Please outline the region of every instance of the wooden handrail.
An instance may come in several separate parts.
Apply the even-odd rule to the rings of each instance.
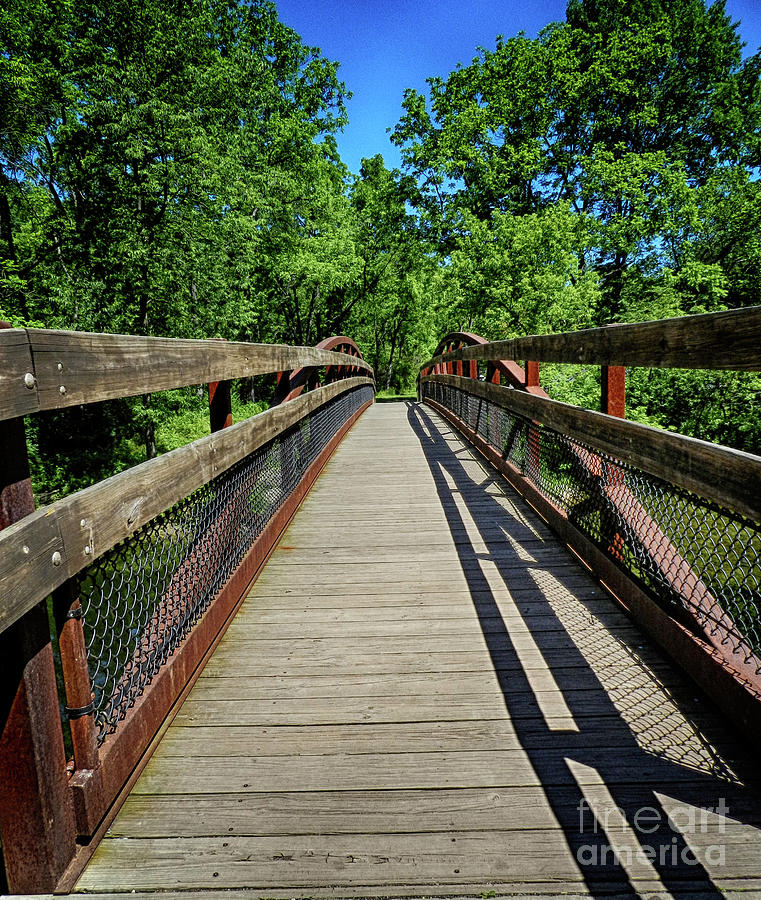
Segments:
[[[561,363],[749,371],[761,371],[761,305],[742,309],[630,324],[618,324],[592,329],[554,334],[529,336],[464,347],[453,352],[434,356],[421,367],[421,372],[439,363],[473,360],[526,360]]]
[[[0,525],[0,651],[6,675],[2,688],[8,721],[0,723],[0,761],[5,772],[0,793],[0,827],[8,886],[18,894],[54,891],[72,860],[82,860],[76,836],[90,838],[148,748],[157,729],[210,653],[319,472],[350,427],[373,400],[374,374],[353,342],[315,348],[0,328],[0,413],[6,462],[0,483],[2,521]],[[172,571],[168,585],[156,585],[155,629],[141,635],[139,653],[151,646],[151,636],[161,631],[168,603],[189,602],[187,590],[196,591],[193,626],[150,673],[150,683],[121,712],[118,726],[106,735],[96,727],[95,695],[76,576],[123,542],[208,484],[231,483],[239,466],[254,471],[279,436],[280,475],[264,465],[265,477],[274,476],[280,499],[255,529],[240,526],[232,557],[225,528],[234,507],[215,520]],[[37,412],[205,383],[209,386],[210,435],[34,511],[22,417]],[[277,372],[281,381],[302,366],[311,366],[310,392],[233,426],[229,391],[232,379]],[[62,673],[71,728],[73,757],[67,768],[57,680]],[[198,584],[191,567],[202,562],[224,579]],[[300,423],[306,419],[319,425],[307,458]],[[51,613],[59,642],[59,672],[55,665],[51,642]],[[336,402],[340,421],[322,420],[322,408]],[[300,440],[289,438],[295,425]]]
[[[0,420],[49,410],[213,382],[291,370],[304,366],[353,366],[372,374],[371,367],[362,358],[316,348],[208,340],[191,340],[36,329],[0,329]]]
[[[358,376],[331,383],[253,417],[138,465],[39,510],[0,532],[0,581],[3,585],[3,595],[0,601],[0,633],[64,582],[139,528],[240,460],[340,394],[366,384],[375,384],[369,377]]]
[[[453,386],[526,418],[544,425],[639,468],[648,473],[699,495],[756,521],[761,521],[761,457],[704,441],[527,393],[461,376],[439,374],[421,377],[421,382],[434,382]]]

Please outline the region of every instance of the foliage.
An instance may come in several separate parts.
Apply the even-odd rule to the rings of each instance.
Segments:
[[[361,268],[352,295],[354,331],[375,371],[379,384],[388,390],[410,388],[426,355],[426,347],[432,333],[427,298],[427,282],[434,270],[405,198],[413,185],[412,179],[402,177],[399,172],[387,170],[380,155],[363,160],[359,176],[354,179],[350,194],[356,218],[357,250]]]
[[[416,185],[408,193],[422,239],[435,244],[440,265],[432,282],[439,336],[451,330],[476,330],[491,339],[725,309],[761,303],[761,192],[761,54],[742,60],[740,39],[722,0],[707,6],[705,0],[569,0],[565,22],[549,25],[537,39],[498,37],[493,50],[481,49],[470,64],[429,82],[428,98],[412,89],[404,93],[404,113],[392,136]],[[629,409],[637,419],[756,449],[759,385],[755,376],[716,377],[703,373],[635,373],[630,380]],[[591,376],[547,366],[542,381],[563,399],[595,405]]]
[[[347,90],[334,63],[280,22],[272,0],[146,0],[137,7],[126,0],[9,0],[0,12],[0,317],[20,326],[312,344],[332,334],[350,333],[375,368],[380,388],[395,394],[412,390],[418,368],[447,330],[469,330],[493,339],[745,306],[761,302],[761,55],[743,58],[738,33],[720,0],[569,0],[565,21],[549,25],[537,38],[502,37],[444,78],[430,78],[427,96],[409,89],[391,139],[402,149],[403,171],[389,170],[380,155],[363,160],[359,174],[350,174],[337,153],[336,135],[345,122]],[[189,390],[34,418],[28,427],[36,485],[45,494],[73,489],[200,434],[206,426],[205,400]],[[641,420],[758,450],[758,378],[636,371],[629,378],[629,414]],[[593,405],[598,378],[588,371],[547,366],[543,382],[561,399]],[[272,381],[255,386],[259,403],[271,400]],[[253,399],[251,384],[242,384],[237,396]]]
[[[0,316],[19,325],[188,337],[219,337],[315,343],[336,324],[327,316],[314,316],[307,327],[293,328],[299,317],[286,302],[272,303],[277,279],[294,278],[301,292],[330,300],[354,274],[352,233],[334,220],[349,207],[344,172],[331,137],[345,120],[344,91],[336,66],[280,22],[269,0],[180,0],[172,5],[150,0],[137,6],[124,0],[110,0],[94,6],[81,0],[10,0],[0,15]],[[152,455],[175,442],[167,419],[177,416],[176,435],[189,413],[164,396],[66,414],[67,429],[90,437],[64,448],[54,416],[29,425],[41,490],[60,491],[103,476],[124,463]]]

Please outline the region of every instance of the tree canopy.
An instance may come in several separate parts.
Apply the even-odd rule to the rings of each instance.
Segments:
[[[9,0],[0,12],[0,316],[14,323],[100,331],[313,344],[331,334],[351,332],[376,370],[380,387],[409,390],[419,366],[447,330],[470,329],[490,339],[721,309],[761,303],[761,55],[743,56],[738,30],[719,0],[569,0],[565,21],[548,25],[538,38],[502,37],[444,78],[430,78],[427,95],[409,89],[391,139],[402,151],[403,171],[389,170],[380,155],[365,158],[358,173],[350,173],[339,157],[336,138],[345,122],[347,91],[333,62],[280,21],[272,0],[86,0]],[[631,379],[631,415],[759,451],[758,380],[750,376],[665,376],[638,372]],[[153,453],[168,400],[145,398],[100,413],[100,445],[112,449],[136,430],[144,452]],[[543,377],[566,399],[584,400],[590,376],[559,378],[550,366]],[[54,422],[32,435],[41,448],[56,440]],[[190,394],[179,406],[198,404]]]

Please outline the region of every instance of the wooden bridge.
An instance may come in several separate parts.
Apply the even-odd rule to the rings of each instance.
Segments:
[[[618,896],[749,897],[761,894],[761,800],[758,771],[761,730],[761,459],[623,420],[624,366],[643,365],[758,370],[761,365],[761,310],[487,344],[471,334],[448,335],[422,370],[418,402],[373,404],[373,376],[348,337],[310,349],[12,330],[0,333],[5,441],[0,547],[3,713],[0,813],[5,868],[10,892],[179,897]],[[35,512],[27,481],[22,417],[47,409],[210,381],[212,435]],[[581,361],[604,366],[602,414],[555,403],[540,388],[536,361]],[[229,428],[229,379],[278,371],[280,405]]]

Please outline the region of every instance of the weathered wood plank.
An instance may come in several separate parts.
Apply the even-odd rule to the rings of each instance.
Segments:
[[[294,677],[276,680],[263,676],[248,675],[242,678],[238,675],[223,677],[201,677],[193,693],[196,700],[223,701],[260,700],[369,698],[401,696],[413,698],[452,694],[453,678],[446,673],[427,673],[417,675],[409,674],[404,681],[406,694],[400,695],[396,680],[378,676],[300,678]],[[499,697],[497,678],[484,671],[458,673],[456,680],[463,694]],[[570,676],[576,690],[600,690],[601,686],[593,671],[587,669],[571,670]],[[542,677],[546,669],[536,668],[528,674],[528,685],[534,689],[552,690],[554,685]],[[514,676],[510,679],[514,686],[503,690],[506,699],[527,689],[523,679]]]
[[[356,639],[399,636],[403,637],[475,634],[496,635],[510,634],[510,623],[526,623],[534,634],[567,633],[563,624],[548,610],[543,614],[527,618],[517,616],[506,620],[499,615],[479,616],[474,612],[468,616],[424,619],[420,618],[404,620],[392,619],[367,621],[311,622],[306,632],[303,623],[274,623],[270,626],[243,617],[236,631],[236,639],[241,641],[261,639],[295,640],[303,638],[316,639],[329,639],[338,635],[343,639]],[[621,612],[616,623],[621,632],[630,635],[634,633],[627,617]],[[601,624],[591,622],[588,628],[603,628]],[[616,621],[611,614],[610,626]]]
[[[162,756],[195,761],[200,766],[208,757],[250,758],[315,755],[355,757],[355,765],[361,769],[366,754],[376,754],[390,748],[392,753],[442,752],[457,753],[461,752],[528,751],[533,756],[561,753],[580,756],[591,750],[608,751],[615,749],[633,754],[632,734],[625,729],[615,727],[615,718],[611,716],[598,721],[613,727],[577,731],[548,730],[546,722],[526,720],[517,730],[509,719],[441,722],[414,722],[346,725],[340,726],[316,725],[305,728],[298,726],[213,726],[200,723],[190,726],[178,724],[168,732],[162,744]],[[691,742],[679,749],[684,758],[693,760],[693,778],[712,775],[712,756],[693,734]],[[673,747],[668,735],[649,733],[643,729],[637,742],[644,752],[667,759]],[[754,817],[761,822],[761,808],[735,786],[732,790],[754,809]],[[644,783],[641,790],[652,790],[653,786]],[[732,741],[727,740],[726,747],[731,751]]]
[[[65,545],[59,529],[59,518],[48,508],[37,511],[0,532],[0,582],[2,589],[0,600],[0,631],[4,630],[46,597],[69,577]]]
[[[37,382],[34,376],[34,368],[26,329],[0,329],[0,420],[26,415],[40,410]]]
[[[618,459],[757,521],[761,521],[761,458],[751,454],[600,413],[595,412],[500,386],[452,375],[436,375],[423,378],[451,385],[527,418],[535,420],[569,437],[583,442]]]
[[[330,578],[330,566],[308,569],[302,566],[278,567],[284,571],[288,567],[288,582],[292,590],[305,590],[318,587],[321,592],[330,592],[332,586],[335,592],[343,592],[354,583],[358,593],[385,585],[388,590],[405,591],[419,589],[426,573],[425,565],[410,564],[367,566],[353,578],[348,566],[343,571],[337,566],[334,580]],[[477,581],[474,587],[482,588],[482,581],[477,560],[465,560],[462,565],[454,562],[437,568],[430,584],[430,590],[440,591],[468,589],[473,581]],[[540,567],[529,567],[518,559],[510,563],[501,563],[500,567],[510,587],[530,588],[536,584],[531,573]],[[579,572],[579,564],[569,556],[567,563],[555,563],[550,569],[558,580],[564,581],[566,575]],[[266,588],[279,580],[273,567],[262,575],[262,586]]]
[[[408,721],[461,721],[509,717],[513,720],[541,717],[545,715],[562,718],[569,706],[573,716],[587,719],[614,714],[617,705],[601,690],[565,690],[531,691],[529,683],[523,690],[507,697],[496,687],[491,693],[467,694],[453,693],[407,698],[402,694],[397,698],[343,697],[338,704],[335,698],[311,698],[307,705],[300,700],[270,700],[266,703],[256,703],[246,700],[217,700],[188,698],[176,719],[179,724],[200,723],[219,726],[232,725],[335,725],[370,723],[375,724]],[[630,696],[621,701],[623,705],[636,703],[635,696]],[[641,691],[640,697],[644,700],[652,697],[652,692]]]
[[[582,873],[564,837],[556,830],[507,831],[390,834],[308,835],[293,838],[288,852],[283,852],[282,839],[275,837],[237,837],[158,839],[106,842],[96,854],[100,877],[98,885],[90,883],[86,872],[78,888],[118,886],[121,872],[129,868],[133,890],[173,888],[179,882],[191,889],[239,887],[242,882],[252,889],[286,885],[301,888],[331,884],[366,884],[385,885],[403,882],[425,886],[433,883],[488,884],[493,881],[511,881],[527,884],[549,880],[583,881]],[[756,847],[726,840],[731,847],[734,877],[760,877],[761,858]],[[688,864],[674,866],[672,876],[682,881],[696,877]],[[723,867],[713,866],[719,876]]]
[[[304,810],[310,810],[309,826],[316,833],[407,833],[412,820],[419,832],[484,830],[488,823],[489,830],[561,829],[556,812],[565,817],[578,815],[578,791],[562,788],[555,794],[554,813],[540,787],[512,787],[509,792],[499,789],[444,789],[428,790],[246,793],[239,796],[191,794],[185,795],[132,795],[109,832],[109,838],[159,838],[171,833],[181,837],[219,836],[229,834],[253,836],[304,832]],[[652,787],[637,784],[620,786],[615,794],[619,802],[635,808],[647,806],[653,802]],[[758,821],[758,807],[746,796],[730,789],[726,800],[734,816],[747,823]],[[745,827],[734,821],[719,822],[709,821],[706,833],[715,837],[722,824],[737,839],[736,832]],[[703,787],[701,782],[679,785],[697,799]]]
[[[230,427],[134,467],[50,505],[0,533],[0,572],[5,590],[0,605],[0,627],[5,628],[43,599],[66,578],[74,575],[137,529],[336,396],[370,382],[368,378],[358,377],[331,384]],[[53,565],[51,549],[60,553],[62,561]],[[23,568],[16,564],[23,559]]]
[[[293,839],[284,853],[282,837],[174,839],[104,842],[96,853],[97,879],[90,877],[91,867],[78,882],[78,890],[118,888],[123,884],[126,870],[133,890],[175,888],[179,882],[189,889],[249,887],[255,889],[288,884],[296,888],[340,883],[388,885],[398,882],[422,885],[441,881],[482,883],[501,877],[512,881],[531,872],[534,878],[581,880],[580,872],[564,840],[554,831],[510,832],[510,853],[504,852],[508,842],[500,832],[435,833],[398,835],[309,835]]]
[[[293,553],[290,544],[274,555],[270,562],[270,568],[274,570],[283,567],[316,567],[333,569],[340,573],[347,567],[361,566],[364,570],[371,565],[379,570],[384,566],[400,567],[420,564],[421,558],[432,567],[451,566],[457,562],[452,551],[458,545],[453,544],[433,546],[424,544],[420,546],[384,547],[331,548],[313,549],[297,547],[298,553]],[[501,566],[508,565],[544,562],[561,566],[567,563],[570,554],[557,546],[551,546],[538,542],[530,542],[520,547],[521,557],[517,549],[505,540],[500,541],[484,541],[487,553],[481,552],[478,557],[483,558],[487,556]],[[465,549],[464,558],[458,564],[478,562],[474,559],[466,559],[469,554]],[[460,545],[467,546],[471,541],[462,540]],[[479,536],[483,541],[483,534],[479,529]]]
[[[607,365],[750,371],[761,371],[761,306],[639,323],[617,324],[574,332],[529,336],[467,347],[451,353],[431,358],[421,369],[444,361],[467,360],[505,360]]]
[[[422,890],[420,885],[394,884],[394,897],[419,897],[423,895],[429,900],[457,897],[461,900],[483,900],[484,896],[529,897],[533,900],[589,900],[603,895],[607,900],[630,900],[634,896],[648,897],[657,895],[664,896],[662,882],[637,879],[628,881],[625,885],[620,882],[595,883],[593,893],[578,882],[565,882],[556,879],[551,882],[500,882],[492,879],[481,884],[464,885],[435,883]],[[347,884],[313,885],[308,889],[309,896],[353,900],[359,897],[383,900],[388,897],[389,889],[387,884],[363,885],[353,882]],[[203,890],[164,890],[160,892],[161,900],[251,900],[251,890]],[[758,900],[752,893],[757,883],[755,879],[734,878],[730,879],[717,875],[714,880],[721,891],[721,900]],[[273,900],[294,900],[294,889],[269,886],[266,890],[267,897]],[[715,888],[705,890],[689,887],[689,900],[717,900]],[[157,900],[156,891],[131,891],[129,900]],[[88,900],[113,900],[113,893],[87,892]],[[42,900],[57,900],[58,895],[34,895]],[[683,892],[674,896],[686,896]]]
[[[458,620],[471,621],[478,613],[494,617],[494,601],[489,598],[471,598],[473,608],[469,609],[466,601],[458,605],[443,602],[434,606],[409,600],[400,609],[390,604],[379,604],[374,622],[392,620],[397,622],[415,620]],[[305,614],[309,614],[308,608],[300,603],[272,607],[262,602],[262,597],[257,595],[256,606],[248,606],[239,616],[240,620],[249,624],[272,625],[295,623],[303,623]],[[356,605],[323,610],[322,614],[315,614],[314,621],[319,624],[338,622],[361,622],[367,619],[369,603],[362,604],[359,599]],[[629,622],[624,613],[611,609],[610,600],[601,597],[597,599],[588,599],[578,606],[579,613],[586,612],[587,616],[596,615],[606,622]],[[543,621],[551,616],[552,608],[537,588],[535,599],[518,603],[515,608],[522,618],[535,618]],[[506,612],[502,619],[506,622],[515,618],[515,614]]]
[[[357,658],[369,654],[389,654],[419,651],[422,635],[401,636],[397,634],[368,634],[362,637],[354,635],[345,636],[336,628],[336,634],[328,638],[309,638],[308,633],[299,638],[279,639],[275,637],[239,634],[237,628],[225,636],[225,648],[235,645],[257,654],[286,653],[291,658],[312,659],[316,661],[326,654],[343,653],[348,658]],[[467,633],[460,632],[454,639],[452,633],[430,635],[426,640],[426,649],[431,653],[444,653],[456,651],[488,651],[493,655],[500,651],[532,649],[534,645],[529,636],[522,634],[505,636],[504,640],[495,639],[490,647],[484,634],[478,630],[471,630]],[[564,631],[549,631],[543,633],[539,642],[543,651],[550,649],[575,650],[573,639]],[[633,645],[643,640],[641,633],[634,625],[628,630],[619,632],[618,637],[630,640]]]
[[[432,574],[429,580],[422,582],[421,573],[410,570],[398,574],[393,580],[389,577],[380,582],[367,579],[359,573],[354,583],[356,597],[381,593],[388,599],[410,595],[426,596],[432,594],[443,596],[450,591],[457,594],[469,593],[470,586],[462,571],[449,577]],[[344,580],[336,582],[310,580],[307,575],[295,569],[288,572],[288,586],[283,588],[283,597],[319,597],[324,599],[346,595],[346,588],[350,585]],[[271,595],[284,581],[268,574],[266,570],[260,578],[262,595]],[[541,583],[527,577],[510,581],[511,591],[536,591],[538,585],[541,590]],[[572,577],[580,572],[579,566],[569,562],[567,569],[558,567],[554,571],[562,577],[562,584],[567,584]],[[478,591],[483,590],[479,584]]]
[[[304,812],[309,811],[308,827],[318,833],[408,833],[412,820],[419,831],[451,831],[455,822],[459,830],[481,830],[488,821],[490,829],[558,828],[557,822],[540,788],[514,788],[509,794],[499,790],[463,789],[315,792],[248,792],[239,796],[221,795],[159,795],[133,794],[109,832],[111,838],[160,838],[170,832],[185,837],[217,836],[226,834],[253,835],[296,833],[304,829]],[[569,812],[578,801],[577,792],[568,792]],[[646,799],[648,792],[641,790],[627,792]]]
[[[472,589],[450,585],[448,589],[437,588],[434,581],[432,589],[427,589],[428,585],[412,585],[405,591],[396,590],[391,594],[377,589],[373,591],[371,586],[351,598],[352,608],[358,609],[366,607],[379,608],[394,606],[412,607],[419,605],[432,607],[431,614],[435,616],[435,606],[450,604],[454,599],[471,603],[491,602],[492,594],[488,589]],[[285,587],[276,592],[272,586],[266,587],[257,582],[249,595],[256,598],[256,606],[260,609],[290,609],[294,607],[331,609],[346,608],[346,598],[340,593],[330,590],[331,585],[317,584],[302,591],[292,587]],[[564,576],[560,587],[555,586],[552,596],[555,601],[571,596],[585,603],[595,598],[602,598],[602,602],[609,603],[607,596],[600,587],[595,587],[589,576],[577,571]],[[510,595],[519,602],[547,595],[542,593],[542,579],[538,578],[531,584],[511,585]]]
[[[262,653],[258,645],[242,642],[220,646],[206,668],[204,674],[223,674],[231,665],[244,674],[275,676],[294,674],[322,676],[331,674],[342,675],[381,674],[387,677],[421,673],[477,671],[509,671],[564,668],[571,670],[585,667],[590,664],[579,655],[574,666],[568,662],[568,646],[541,649],[541,655],[522,653],[520,659],[513,650],[497,650],[485,655],[483,649],[463,650],[455,646],[436,652],[424,650],[394,652],[392,643],[382,652],[374,649],[372,653],[346,655],[345,646],[339,644],[321,651],[295,655],[283,652],[284,648],[280,643],[280,654]]]
[[[38,329],[5,331],[0,337],[0,364],[9,363],[8,377],[0,377],[0,406],[3,418],[43,409],[53,409],[212,382],[293,369],[304,365],[331,366],[351,364],[371,374],[369,364],[346,354],[306,347],[104,334]],[[23,377],[27,371],[35,376],[36,384],[33,391],[24,386]]]

